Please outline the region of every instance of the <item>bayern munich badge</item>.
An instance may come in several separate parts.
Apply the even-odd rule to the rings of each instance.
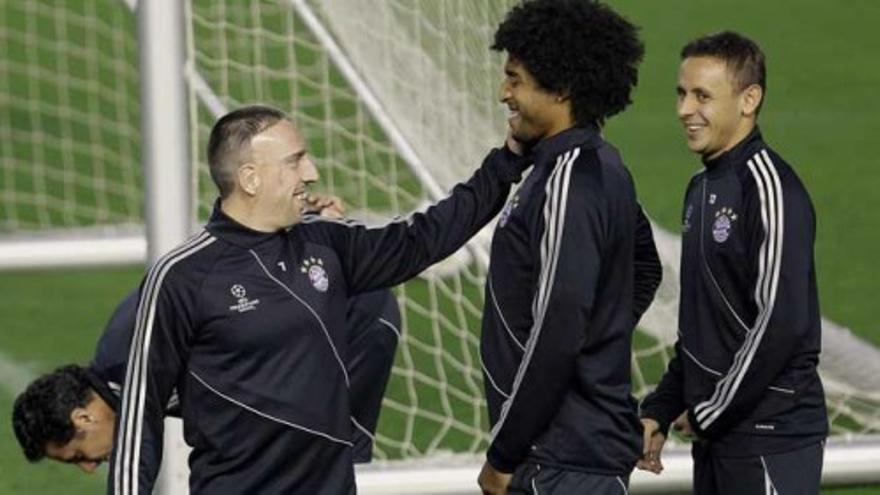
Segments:
[[[733,211],[732,208],[724,207],[715,212],[715,219],[712,228],[713,239],[718,243],[724,243],[729,237],[731,228],[738,217]]]
[[[329,279],[326,271],[323,266],[323,260],[319,258],[309,258],[304,260],[301,267],[301,271],[307,274],[310,281],[314,288],[320,292],[326,292],[329,287]]]

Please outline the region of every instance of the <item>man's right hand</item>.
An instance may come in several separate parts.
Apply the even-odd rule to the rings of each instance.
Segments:
[[[313,212],[327,218],[339,219],[345,216],[346,209],[342,200],[337,196],[322,193],[310,192],[306,197],[306,211]]]
[[[644,430],[643,437],[644,441],[642,458],[637,461],[637,468],[659,474],[663,469],[661,458],[662,450],[667,437],[660,431],[659,423],[656,420],[648,418],[642,418],[641,420]]]

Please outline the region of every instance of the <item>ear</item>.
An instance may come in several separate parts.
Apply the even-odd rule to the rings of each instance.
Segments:
[[[563,89],[556,92],[556,96],[555,100],[557,103],[561,103],[565,102],[570,99],[570,94],[569,90],[565,89]]]
[[[240,166],[237,172],[237,178],[239,186],[247,195],[252,196],[257,194],[261,186],[261,178],[258,172],[255,164],[249,162]]]
[[[741,111],[743,116],[750,117],[754,116],[763,98],[763,89],[757,84],[753,84],[742,90],[740,97]]]
[[[70,416],[71,422],[76,430],[78,431],[82,429],[87,425],[94,422],[95,418],[93,416],[86,408],[82,407],[76,407],[71,411]]]

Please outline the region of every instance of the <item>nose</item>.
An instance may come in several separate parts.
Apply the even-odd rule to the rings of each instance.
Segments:
[[[676,106],[677,114],[680,120],[685,120],[694,113],[695,104],[694,106],[695,99],[687,95],[678,97]]]
[[[84,472],[90,474],[94,472],[97,468],[100,462],[92,461],[82,461],[77,464],[80,469]]]
[[[498,96],[500,103],[507,103],[505,102],[512,97],[511,93],[510,88],[506,80],[500,84]]]
[[[320,175],[314,163],[309,156],[304,157],[304,161],[305,160],[302,178],[303,182],[310,183],[318,181],[320,177]]]

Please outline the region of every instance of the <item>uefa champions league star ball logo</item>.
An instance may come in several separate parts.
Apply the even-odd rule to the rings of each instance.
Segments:
[[[326,292],[329,287],[329,278],[323,266],[323,260],[319,258],[308,258],[302,262],[301,271],[307,275],[314,288],[320,292]]]
[[[718,243],[724,243],[729,237],[731,228],[738,217],[733,211],[732,208],[724,207],[715,212],[715,220],[712,227],[713,239]]]
[[[514,195],[511,199],[505,206],[501,212],[498,224],[501,229],[508,223],[509,218],[513,211],[518,205],[519,201],[519,195]]]
[[[237,299],[241,299],[245,298],[247,293],[244,287],[240,284],[234,284],[230,289],[231,294]]]
[[[229,306],[229,311],[235,311],[242,313],[255,310],[260,302],[259,299],[248,300],[246,289],[240,284],[234,284],[230,289],[230,294],[237,300],[236,304]]]

